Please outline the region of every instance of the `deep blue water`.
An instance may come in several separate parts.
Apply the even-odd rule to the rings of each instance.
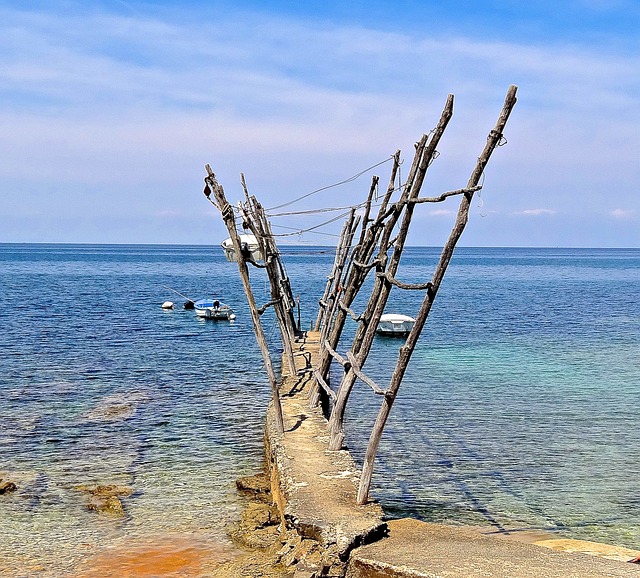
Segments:
[[[224,530],[216,520],[234,520],[242,505],[234,490],[234,479],[261,467],[263,417],[270,393],[236,268],[216,247],[174,246],[21,245],[0,244],[0,350],[3,356],[0,377],[0,477],[16,479],[19,491],[0,497],[0,551],[7,560],[35,560],[53,564],[54,575],[75,566],[82,545],[99,548],[145,535],[191,533],[224,539]],[[498,528],[547,529],[569,536],[640,548],[640,428],[636,414],[640,403],[640,249],[460,249],[456,252],[393,409],[376,466],[374,493],[391,516],[413,515],[429,520],[492,525]],[[283,247],[283,259],[302,304],[303,327],[310,326],[334,257],[331,248]],[[131,486],[135,493],[125,500],[126,518],[117,522],[86,511],[79,484],[114,483]],[[360,459],[380,399],[358,385],[348,412],[348,444]],[[202,321],[179,307],[183,300],[165,285],[194,298],[214,295],[237,309],[234,323]],[[406,250],[398,277],[408,283],[430,279],[438,249],[412,248]],[[365,369],[382,384],[391,374],[400,342],[379,337]],[[387,311],[415,314],[423,294],[394,290]],[[277,366],[279,356],[274,320],[264,315]],[[257,300],[269,301],[265,279],[255,271]],[[165,312],[159,304],[172,299],[179,308]]]

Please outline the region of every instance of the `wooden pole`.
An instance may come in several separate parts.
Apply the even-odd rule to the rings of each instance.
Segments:
[[[394,162],[391,175],[383,203],[379,210],[377,218],[367,228],[363,239],[353,250],[350,257],[350,262],[344,274],[346,280],[343,284],[344,290],[340,299],[334,303],[334,310],[330,316],[330,326],[326,327],[325,331],[331,347],[335,349],[339,341],[348,315],[346,309],[350,308],[371,269],[360,267],[359,263],[366,264],[371,259],[381,233],[389,216],[387,212],[387,207],[395,188],[395,180],[400,164],[400,150],[394,154]],[[332,359],[328,352],[321,350],[318,368],[319,373],[325,381],[329,379],[329,373]],[[423,147],[426,142],[426,136],[417,144],[418,148]],[[408,179],[412,178],[411,171]]]
[[[357,496],[357,504],[365,504],[368,499],[375,458],[383,430],[412,354],[430,311],[436,295],[460,237],[465,229],[474,192],[472,190],[462,196],[455,223],[444,247],[432,278],[431,286],[427,291],[414,325],[404,345],[400,351],[395,369],[392,375],[388,389],[371,433],[366,453]],[[494,128],[489,134],[485,147],[468,182],[467,189],[474,189],[478,184],[491,155],[502,139],[504,129],[516,101],[517,86],[511,86],[507,93],[503,107]]]
[[[324,319],[327,317],[329,305],[328,301],[333,289],[334,285],[337,285],[337,276],[341,266],[343,267],[348,253],[348,247],[345,251],[345,242],[351,227],[356,211],[352,209],[349,216],[344,222],[336,249],[332,270],[328,278],[323,295],[319,302],[320,306],[314,328],[315,331],[319,331]]]
[[[265,335],[261,324],[260,318],[250,282],[248,268],[241,250],[240,239],[236,228],[233,210],[225,196],[223,188],[218,182],[209,164],[205,166],[207,173],[205,181],[216,201],[216,205],[219,209],[232,241],[236,256],[240,275],[249,305],[255,333],[261,352],[271,387],[277,428],[281,434],[284,430],[283,416],[277,381],[271,360]]]
[[[358,363],[359,367],[363,367],[374,339],[377,327],[389,297],[392,285],[383,274],[386,270],[394,276],[397,270],[408,233],[415,205],[407,202],[418,197],[427,170],[435,154],[436,148],[453,114],[453,95],[449,95],[439,122],[428,143],[423,147],[417,148],[412,170],[415,176],[405,190],[400,201],[394,209],[393,215],[386,224],[380,243],[379,259],[380,263],[376,268],[377,276],[369,303],[363,319],[359,325],[351,350]],[[344,416],[348,400],[357,377],[352,367],[344,375],[337,392],[337,397],[330,418],[330,450],[340,450],[344,442]],[[393,245],[394,250],[387,268],[387,252],[390,245],[390,237],[404,208],[404,215],[399,232]]]
[[[323,298],[320,303],[319,314],[315,331],[321,330],[319,357],[327,354],[325,347],[326,337],[331,328],[331,321],[334,315],[336,305],[342,292],[342,275],[360,219],[355,213],[355,209],[352,209],[349,216],[345,221],[337,247],[332,272],[327,284]],[[315,387],[311,387],[309,392],[310,406],[315,407],[321,404],[324,413],[328,413],[328,400],[325,395],[325,390],[321,388],[320,382],[315,381]],[[325,378],[321,377],[322,382],[330,384],[329,374]]]
[[[278,265],[279,257],[278,251],[261,206],[255,198],[249,196],[244,176],[241,172],[241,181],[247,201],[243,213],[246,224],[260,242],[265,261],[265,267],[270,285],[271,299],[274,305],[274,310],[280,331],[283,348],[289,369],[290,375],[296,375],[296,370],[292,342],[295,336],[293,325],[290,320],[291,315],[287,313],[285,305],[287,297],[284,293]]]

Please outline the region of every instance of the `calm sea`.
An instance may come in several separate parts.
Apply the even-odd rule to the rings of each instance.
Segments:
[[[16,481],[18,491],[0,496],[0,568],[12,576],[60,576],[103,549],[149,537],[186,535],[209,540],[225,540],[224,524],[237,517],[243,504],[234,489],[235,477],[256,472],[262,464],[262,427],[269,391],[235,264],[227,263],[218,248],[197,246],[129,246],[0,244],[0,353],[0,477]],[[512,249],[461,248],[456,252],[393,409],[376,466],[374,493],[390,516],[415,516],[426,520],[493,525],[497,528],[550,530],[568,536],[640,548],[640,263],[640,250]],[[333,260],[332,248],[283,247],[283,258],[295,291],[301,295],[303,326],[309,328]],[[126,516],[118,520],[87,511],[80,484],[125,484],[135,492],[124,500]],[[379,399],[359,385],[348,412],[348,444],[360,460]],[[213,295],[237,309],[234,323],[202,321],[180,307],[184,300],[167,286],[193,298]],[[435,248],[408,248],[398,276],[407,283],[428,280],[440,251]],[[400,341],[378,337],[365,369],[382,384],[391,375]],[[397,291],[386,311],[415,314],[423,295]],[[268,302],[268,289],[260,271],[254,275],[257,300]],[[280,354],[273,320],[264,315],[276,362]],[[165,299],[177,303],[170,312],[159,307]]]

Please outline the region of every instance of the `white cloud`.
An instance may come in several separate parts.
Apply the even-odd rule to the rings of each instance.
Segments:
[[[528,209],[514,212],[515,215],[532,216],[549,215],[553,215],[557,214],[557,211],[548,209],[544,209],[538,208],[540,209]]]
[[[631,218],[635,216],[636,212],[635,210],[625,210],[618,208],[611,211],[610,214],[613,217],[617,219],[627,219]]]

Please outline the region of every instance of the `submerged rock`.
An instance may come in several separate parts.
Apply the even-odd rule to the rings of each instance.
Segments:
[[[86,505],[87,509],[98,512],[119,517],[124,516],[124,509],[120,498],[130,496],[133,492],[132,488],[127,486],[109,485],[82,485],[75,488],[89,495],[89,499]]]
[[[13,492],[17,490],[17,486],[14,482],[10,481],[7,481],[0,479],[0,495],[1,495]]]
[[[89,501],[87,505],[87,509],[103,513],[118,516],[124,516],[124,509],[120,500],[117,496],[94,496]]]
[[[147,400],[147,395],[140,392],[132,392],[128,393],[118,393],[104,397],[94,408],[84,413],[80,417],[81,421],[86,422],[105,422],[122,421],[132,417],[137,413],[140,402]]]

